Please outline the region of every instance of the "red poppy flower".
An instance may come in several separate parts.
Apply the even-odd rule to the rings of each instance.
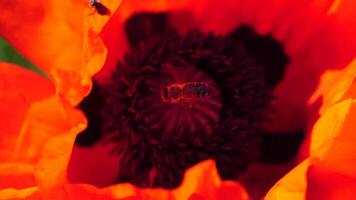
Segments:
[[[86,2],[56,1],[1,1],[0,6],[4,8],[0,16],[0,34],[32,62],[50,75],[51,81],[7,63],[1,63],[0,84],[1,137],[0,196],[6,199],[198,199],[255,198],[267,192],[266,199],[316,199],[352,198],[355,185],[353,125],[356,65],[354,61],[356,42],[353,36],[355,32],[354,2],[345,0],[291,1],[272,0],[263,2],[253,1],[179,1],[155,0],[151,1],[133,1],[99,2],[111,12],[96,11]],[[255,138],[250,136],[262,130],[271,134],[277,132],[293,132],[305,129],[306,136],[297,156],[284,166],[284,173],[270,174],[281,169],[274,165],[253,164],[245,171],[250,160]],[[214,156],[198,155],[190,162],[187,156],[177,156],[169,161],[183,158],[184,167],[171,169],[169,163],[162,163],[163,156],[179,154],[183,151],[153,150],[142,146],[142,141],[149,141],[156,145],[162,141],[171,141],[173,131],[177,136],[170,145],[193,143],[194,152],[205,153],[211,150]],[[95,145],[89,148],[73,146],[79,133],[87,135],[90,130],[101,134],[95,139],[111,145]],[[157,125],[160,134],[154,139],[145,132],[148,126]],[[158,111],[145,116],[143,124],[137,111],[146,111],[150,106]],[[284,51],[266,53],[276,43],[282,43]],[[179,106],[191,105],[191,101],[197,102],[197,107],[185,110]],[[134,139],[121,143],[123,132]],[[122,148],[129,141],[140,147]],[[147,156],[156,156],[154,168]],[[173,185],[169,185],[178,173],[181,177]],[[227,180],[238,174],[240,182]],[[146,189],[147,186],[163,187],[171,189]],[[120,170],[119,184],[109,185],[115,181]],[[120,159],[114,154],[107,154],[112,150],[119,152]],[[259,119],[263,121],[263,126],[255,126]],[[149,137],[138,141],[136,135]],[[96,124],[100,124],[99,131],[94,131]],[[153,124],[151,118],[160,119]],[[190,128],[179,132],[180,127]],[[286,56],[290,60],[286,67]]]

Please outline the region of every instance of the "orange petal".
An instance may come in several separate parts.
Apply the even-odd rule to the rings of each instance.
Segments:
[[[49,190],[61,183],[65,182],[65,176],[66,167],[76,134],[85,128],[85,118],[83,114],[72,108],[66,107],[59,102],[57,98],[53,97],[35,103],[28,112],[25,121],[18,138],[15,151],[18,152],[17,159],[29,158],[34,163],[35,167],[34,173],[37,183],[41,190]]]
[[[66,164],[68,160],[74,140],[76,134],[83,129],[85,124],[84,116],[80,113],[63,108],[56,98],[49,98],[44,100],[38,101],[31,106],[26,115],[21,129],[15,139],[11,157],[7,157],[8,162],[4,162],[0,164],[0,177],[9,180],[5,183],[0,184],[5,188],[21,188],[39,186],[41,191],[46,191],[65,181],[64,177]],[[59,140],[56,138],[60,138],[59,142],[52,142]],[[63,142],[63,136],[65,139]]]
[[[301,163],[296,167],[293,169],[288,173],[273,186],[266,195],[265,198],[267,200],[293,199],[294,200],[303,200],[305,199],[307,184],[306,180],[306,176],[307,170],[310,164],[310,161],[311,160],[307,159]]]
[[[38,190],[38,188],[36,187],[28,187],[30,188],[20,189],[14,189],[10,188],[8,189],[0,190],[0,197],[5,200],[22,199],[33,199],[31,198]]]
[[[83,120],[83,116],[79,116],[75,111],[70,112],[70,109],[65,109],[61,104],[55,97],[51,97],[34,103],[28,111],[25,119],[23,123],[20,131],[16,138],[16,144],[14,145],[15,149],[14,153],[16,153],[14,159],[19,160],[25,160],[32,162],[36,162],[38,159],[43,147],[48,140],[54,136],[61,134],[69,130],[81,122],[78,121]]]
[[[76,23],[83,23],[83,26],[80,32],[73,33],[80,39],[79,45],[75,51],[75,57],[72,59],[67,61],[68,68],[60,67],[55,67],[50,70],[50,74],[54,81],[57,89],[57,93],[63,102],[73,106],[77,105],[82,99],[85,96],[89,93],[92,85],[90,78],[102,68],[106,60],[107,54],[107,49],[99,36],[103,27],[109,19],[110,15],[99,15],[93,7],[85,6],[81,4],[80,7],[84,12],[80,19],[76,20]],[[120,4],[120,1],[101,1],[101,3],[107,7],[110,11],[115,11]],[[73,49],[65,49],[63,50],[71,52]]]
[[[319,110],[320,115],[330,106],[340,101],[344,100],[348,98],[356,97],[353,93],[356,87],[352,86],[355,82],[356,72],[356,59],[354,59],[348,66],[343,69],[339,70],[328,70],[324,72],[320,79],[320,82],[318,88],[310,98],[308,103],[311,104],[315,103],[319,99],[317,98],[322,98],[323,102],[322,106]]]
[[[297,126],[293,129],[300,129],[309,125],[307,119],[314,118],[313,113],[318,113],[320,107],[327,107],[329,102],[330,98],[324,102],[323,98],[316,98],[315,94],[312,105],[310,101],[310,98],[319,87],[319,78],[327,71],[344,70],[353,60],[356,56],[356,41],[354,35],[356,31],[353,27],[356,27],[356,21],[353,13],[349,11],[348,7],[353,6],[354,2],[345,0],[338,1],[338,6],[330,2],[326,2],[320,1],[311,1],[313,6],[306,12],[300,14],[301,19],[289,24],[284,35],[287,52],[290,54],[291,62],[287,69],[284,79],[276,89],[275,92],[276,99],[274,103],[276,110],[276,121],[274,126],[286,131],[290,126]],[[308,34],[304,35],[304,29],[311,29]],[[290,20],[287,16],[280,20]],[[298,113],[298,115],[294,115],[290,113]],[[304,37],[299,39],[300,34]],[[330,9],[334,10],[330,14]],[[314,20],[313,15],[317,15]],[[317,24],[313,22],[317,19]],[[281,124],[279,119],[283,120]]]
[[[54,94],[54,88],[50,81],[35,73],[20,67],[13,64],[1,62],[0,65],[0,129],[1,130],[0,141],[0,197],[12,196],[18,192],[20,196],[26,196],[33,189],[26,189],[22,190],[22,188],[31,187],[35,185],[34,166],[31,158],[16,149],[19,144],[21,135],[21,128],[26,122],[26,115],[35,103]],[[20,188],[20,191],[15,190]]]
[[[35,175],[37,183],[43,193],[50,193],[58,187],[60,187],[67,182],[67,167],[76,135],[85,127],[85,124],[78,123],[77,125],[71,128],[66,132],[62,132],[62,133],[47,140],[44,147],[40,153],[40,158],[36,164]]]
[[[8,41],[35,65],[48,72],[53,68],[68,69],[77,68],[81,66],[81,56],[83,40],[82,35],[83,28],[82,15],[85,4],[81,1],[72,1],[68,0],[62,1],[30,1],[8,0],[0,1],[0,7],[4,8],[0,15],[0,26],[1,28],[0,35]]]
[[[41,100],[53,94],[54,90],[53,86],[50,81],[33,72],[9,63],[2,63],[0,65],[0,114],[0,128],[1,132],[0,141],[0,162],[9,161],[14,154],[14,148],[17,144],[22,124],[24,123],[26,114],[34,102]]]
[[[0,181],[0,191],[2,187],[3,188],[22,188],[31,187],[37,184],[35,183],[34,170],[34,165],[25,163],[16,162],[14,163],[1,163],[0,166]]]
[[[43,160],[50,159],[55,159],[57,155],[53,152],[46,154],[48,146],[63,150],[67,148],[63,145],[59,147],[48,143],[52,137],[70,131],[79,132],[74,129],[85,122],[83,115],[74,110],[64,107],[54,96],[54,88],[50,81],[31,71],[26,70],[13,65],[14,64],[1,63],[0,84],[1,82],[0,93],[1,100],[0,107],[2,116],[0,127],[2,131],[1,137],[0,154],[1,161],[0,166],[0,190],[1,196],[16,197],[21,197],[29,195],[38,190],[37,183],[42,189],[53,185],[53,176],[59,176],[56,173],[61,163],[57,161],[51,165],[47,161],[46,168],[50,167],[50,172],[48,176],[42,166]],[[72,143],[66,145],[70,148],[73,144],[75,135],[72,134]],[[47,177],[40,176],[44,174]]]
[[[103,5],[109,9],[111,14],[109,15],[99,15],[93,7],[86,7],[84,14],[84,45],[83,50],[84,56],[83,56],[85,68],[89,70],[90,75],[92,75],[99,71],[104,64],[106,59],[107,54],[107,50],[105,46],[100,37],[100,32],[101,34],[102,29],[107,22],[115,12],[120,5],[122,0],[115,1],[111,1],[105,0],[104,1],[100,1]]]
[[[98,32],[108,18],[90,14],[95,9],[89,6],[88,2],[67,0],[63,1],[9,1],[5,0],[0,2],[0,6],[4,8],[6,7],[0,15],[0,35],[8,41],[35,65],[49,74],[54,81],[57,89],[57,93],[63,98],[62,100],[75,106],[89,91],[91,86],[90,77],[100,69],[104,63],[106,55],[106,50],[99,38],[94,32]],[[111,3],[104,1],[113,11],[118,5],[120,1],[113,1]]]
[[[45,190],[41,190],[32,195],[34,199],[38,198],[59,199],[107,199],[138,200],[143,199],[147,200],[151,199],[158,200],[174,200],[199,199],[209,200],[218,199],[227,199],[246,200],[250,198],[247,193],[239,183],[231,181],[222,181],[218,174],[214,161],[209,160],[200,163],[187,170],[181,186],[174,190],[154,189],[144,189],[138,188],[128,183],[117,184],[101,189],[85,184],[70,184],[65,181],[59,181],[61,176],[60,171],[63,173],[63,166],[65,166],[65,159],[70,153],[54,146],[68,147],[70,145],[62,144],[73,140],[69,137],[70,133],[54,138],[48,145],[48,150],[43,150],[51,156],[43,156],[43,163],[39,165],[40,171],[47,172],[36,177],[42,177],[39,183],[46,183],[53,186]],[[50,184],[56,182],[56,185]],[[53,149],[57,149],[55,153]]]
[[[197,194],[206,199],[226,199],[228,196],[228,199],[249,199],[247,192],[244,189],[238,182],[229,181],[225,181],[221,180],[216,167],[215,162],[211,160],[207,160],[202,162],[187,170],[184,178],[182,184],[175,192],[176,199],[188,199],[185,197],[191,196],[191,194]]]
[[[75,200],[79,199],[94,200],[109,200],[113,199],[109,195],[99,191],[99,189],[89,185],[80,184],[76,185],[69,185],[65,184],[53,190],[46,194],[40,191],[37,191],[27,198],[25,199],[32,200],[30,199],[36,200],[41,199],[62,200]]]
[[[53,70],[62,70],[66,71],[71,70],[82,71],[82,67],[83,25],[82,17],[84,4],[79,1],[16,1],[6,0],[0,2],[0,7],[5,8],[0,15],[0,35],[16,48],[20,53],[32,62],[36,66],[50,74]],[[70,15],[64,14],[69,12]]]
[[[66,183],[66,168],[74,141],[76,134],[85,128],[85,117],[78,111],[63,107],[56,98],[49,98],[39,101],[33,104],[27,113],[19,135],[16,139],[16,144],[11,157],[14,163],[4,163],[0,164],[0,178],[6,178],[7,182],[0,184],[4,189],[0,191],[5,193],[7,196],[20,195],[23,191],[13,190],[16,188],[36,187],[36,194],[42,197],[46,197],[53,193],[54,189],[60,187]]]
[[[103,189],[101,190],[111,194],[113,198],[118,199],[124,198],[141,199],[170,200],[202,199],[202,200],[225,199],[233,199],[246,200],[250,198],[247,193],[239,183],[231,181],[222,181],[218,174],[214,161],[208,160],[200,163],[192,167],[186,171],[182,184],[177,188],[173,190],[155,189],[143,189],[137,188],[130,184],[118,184]]]
[[[329,127],[332,131],[326,131],[329,129],[324,129],[323,133],[317,132],[320,134],[313,134],[311,140],[311,156],[319,158],[322,162],[323,166],[327,166],[327,169],[331,170],[347,176],[356,177],[356,171],[355,167],[353,167],[356,163],[356,147],[355,143],[356,139],[355,133],[356,129],[354,123],[356,119],[356,100],[346,100],[342,108],[339,108],[339,112],[334,114],[328,123],[334,122]],[[317,141],[318,143],[314,145],[313,141]],[[336,121],[338,120],[342,122]]]
[[[312,196],[319,194],[320,198],[325,199],[338,199],[354,193],[350,193],[355,187],[356,171],[354,167],[356,160],[355,138],[354,133],[356,130],[354,123],[356,119],[356,101],[349,99],[336,104],[327,109],[321,117],[316,123],[313,128],[310,141],[310,157],[300,164],[277,183],[267,194],[266,199],[304,199],[306,195]],[[326,193],[331,195],[320,196],[320,192],[327,189]],[[344,193],[346,191],[349,193]]]
[[[320,164],[309,167],[307,177],[308,183],[308,187],[306,193],[306,198],[311,199],[329,200],[338,199],[356,199],[355,189],[356,191],[356,180],[355,176],[348,176],[344,174],[338,173],[340,172],[335,172]]]
[[[19,135],[16,140],[16,144],[14,148],[13,153],[10,159],[17,162],[11,163],[5,163],[1,169],[0,174],[0,178],[9,178],[9,180],[18,184],[13,184],[9,185],[9,182],[4,186],[5,190],[16,188],[33,187],[38,187],[41,195],[46,195],[54,188],[66,183],[66,168],[72,148],[76,134],[85,128],[85,119],[82,113],[72,109],[63,107],[55,97],[35,102],[27,112],[24,122]],[[28,183],[22,182],[28,180]]]

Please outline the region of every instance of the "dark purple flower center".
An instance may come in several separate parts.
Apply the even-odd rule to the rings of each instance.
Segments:
[[[211,33],[207,35],[195,29],[180,35],[167,21],[167,14],[137,14],[129,19],[126,24],[126,30],[131,49],[113,72],[109,81],[104,83],[94,80],[94,86],[92,91],[79,106],[85,113],[89,121],[88,128],[77,136],[76,144],[84,146],[88,146],[99,141],[104,144],[115,143],[113,153],[117,154],[120,165],[117,182],[129,182],[142,187],[155,187],[174,188],[180,184],[184,171],[191,166],[206,159],[215,159],[221,178],[228,179],[236,179],[259,154],[259,141],[261,137],[261,123],[265,121],[263,114],[269,107],[273,87],[281,80],[287,60],[280,46],[268,37],[258,37],[250,28],[242,27],[227,36],[217,36]]]

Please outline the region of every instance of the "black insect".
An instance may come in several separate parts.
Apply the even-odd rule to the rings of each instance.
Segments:
[[[209,88],[208,84],[200,82],[187,82],[189,83],[178,84],[174,84],[167,86],[162,89],[161,97],[164,102],[176,103],[182,101],[193,101],[202,98],[207,97],[210,95]]]
[[[110,15],[110,10],[98,0],[89,0],[89,5],[95,8],[96,12],[100,15]]]

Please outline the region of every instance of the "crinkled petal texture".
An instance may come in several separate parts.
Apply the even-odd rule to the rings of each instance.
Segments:
[[[0,67],[0,128],[1,132],[0,139],[0,188],[13,187],[19,188],[33,186],[35,181],[33,174],[34,170],[32,152],[34,152],[37,148],[38,143],[24,143],[25,138],[32,140],[35,136],[20,134],[22,125],[26,119],[26,114],[32,105],[32,103],[40,100],[53,93],[54,88],[49,81],[44,79],[33,73],[12,64],[1,62]],[[15,150],[20,149],[25,145],[29,145],[22,152]]]
[[[33,72],[9,63],[0,63],[0,122],[0,131],[1,129],[0,142],[0,198],[23,198],[38,190],[40,188],[45,188],[46,184],[43,179],[54,184],[54,180],[47,180],[44,176],[41,166],[47,157],[55,156],[55,154],[46,154],[48,149],[55,148],[61,151],[66,150],[70,152],[76,134],[69,134],[77,126],[85,122],[84,115],[69,108],[64,108],[60,103],[55,96],[55,90],[53,84],[48,80]],[[65,146],[51,146],[49,142],[63,135],[67,137],[71,136],[71,142]],[[52,168],[48,162],[44,164],[54,170],[59,163],[52,163]]]
[[[355,135],[354,137],[355,128],[354,123],[356,115],[356,103],[354,99],[349,99],[332,106],[318,121],[315,125],[313,131],[311,152],[309,157],[290,172],[275,185],[266,196],[266,199],[352,199],[356,198],[355,191],[356,187],[356,171],[354,167],[356,162],[355,147]]]
[[[226,181],[222,181],[218,175],[214,161],[207,160],[187,170],[181,186],[174,190],[152,189],[141,189],[129,184],[119,184],[100,189],[88,185],[72,184],[66,184],[57,190],[49,196],[51,199],[59,196],[64,199],[75,199],[79,197],[88,197],[88,199],[129,199],[146,200],[153,199],[157,200],[180,199],[184,200],[189,199],[228,199],[245,200],[249,199],[247,193],[241,185],[235,182]]]
[[[151,190],[137,188],[129,184],[121,184],[99,189],[89,185],[69,184],[66,178],[66,168],[76,134],[85,128],[85,119],[83,115],[72,108],[90,91],[91,85],[90,77],[104,65],[103,76],[115,66],[127,49],[127,44],[123,27],[127,18],[137,11],[172,11],[171,22],[182,30],[196,25],[204,31],[213,31],[220,34],[226,34],[240,24],[250,24],[259,34],[270,34],[283,43],[291,61],[284,79],[275,91],[276,124],[269,128],[276,130],[284,130],[297,129],[309,123],[302,119],[312,119],[317,115],[322,115],[315,124],[309,121],[310,135],[304,146],[305,153],[300,157],[306,159],[282,179],[271,189],[265,198],[276,199],[319,198],[330,199],[351,198],[355,187],[355,146],[353,137],[354,127],[352,123],[356,118],[355,104],[354,61],[356,48],[355,1],[343,0],[295,0],[276,0],[258,1],[242,0],[198,1],[178,0],[145,0],[100,1],[112,11],[112,16],[100,16],[83,1],[30,1],[2,0],[0,4],[3,9],[0,15],[0,34],[36,65],[48,72],[55,84],[55,90],[49,82],[30,72],[2,63],[0,70],[0,98],[5,99],[0,101],[0,127],[2,131],[0,143],[0,180],[0,192],[1,198],[56,199],[249,199],[245,191],[237,182],[220,181],[213,161],[203,162],[187,171],[182,185],[175,190]],[[296,112],[306,114],[302,118],[292,114]]]
[[[266,196],[266,199],[352,199],[356,198],[355,190],[356,188],[356,171],[355,167],[356,161],[356,140],[355,135],[356,127],[354,123],[356,119],[356,106],[355,95],[356,89],[355,85],[356,81],[356,60],[354,60],[346,69],[332,72],[327,72],[322,76],[322,80],[318,90],[316,91],[315,96],[322,90],[325,103],[320,110],[321,116],[312,127],[310,136],[305,142],[301,157],[308,155],[301,163],[276,183]]]
[[[2,0],[0,4],[2,11],[0,15],[0,35],[10,43],[23,55],[27,58],[35,65],[48,73],[55,83],[58,96],[65,102],[71,105],[76,105],[89,91],[91,87],[90,77],[99,70],[105,60],[106,54],[106,50],[98,36],[94,33],[108,18],[98,20],[92,16],[94,9],[89,7],[87,1],[79,1],[65,0],[61,1],[51,0],[32,1]],[[112,6],[113,8],[118,5],[120,1],[115,1]]]
[[[63,69],[75,67],[79,67],[81,63],[80,56],[78,56],[81,52],[83,42],[82,35],[82,16],[83,8],[78,1],[32,1],[2,0],[0,5],[3,9],[0,18],[1,31],[0,34],[13,45],[26,57],[36,65],[47,72],[52,68],[61,68]]]

